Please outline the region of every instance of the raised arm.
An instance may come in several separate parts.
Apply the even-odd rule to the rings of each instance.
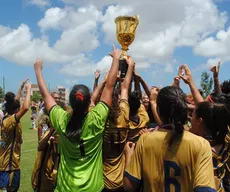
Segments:
[[[195,104],[197,104],[204,101],[204,100],[200,93],[196,87],[196,86],[193,80],[191,72],[188,66],[186,65],[182,65],[183,68],[185,72],[185,77],[184,75],[180,75],[180,78],[183,79],[184,82],[189,85],[190,89],[194,99]]]
[[[28,78],[24,80],[21,85],[15,98],[15,100],[16,100],[20,101],[21,95],[21,93],[24,87],[28,80]]]
[[[38,84],[39,89],[45,104],[46,109],[48,113],[49,113],[53,106],[57,104],[56,103],[54,99],[52,97],[49,92],[46,84],[42,74],[42,61],[39,59],[37,59],[36,63],[34,65],[35,72]]]
[[[217,66],[213,66],[210,70],[212,73],[213,71],[214,86],[214,92],[218,93],[216,94],[221,94],[222,92],[221,87],[219,81],[219,77],[218,79],[220,67],[221,61],[220,63],[219,61]]]
[[[163,126],[163,124],[158,114],[157,109],[157,98],[159,90],[158,88],[155,88],[151,90],[150,101],[152,112],[155,120],[158,126],[161,127]]]
[[[131,82],[134,65],[134,62],[132,58],[130,56],[127,60],[126,58],[126,61],[128,65],[128,69],[124,80],[121,86],[121,99],[126,100],[128,100],[129,90]]]
[[[98,85],[98,81],[100,77],[100,70],[96,70],[94,73],[95,80],[94,81],[94,86],[93,90],[95,90]]]
[[[110,67],[108,78],[101,96],[101,98],[100,100],[104,102],[110,107],[112,103],[112,96],[113,90],[115,86],[117,78],[117,76],[119,65],[119,59],[121,55],[121,50],[116,49],[113,45],[113,52],[110,54],[113,58],[113,60],[111,68]]]
[[[136,71],[135,69],[134,74],[135,76],[141,84],[143,88],[145,91],[145,92],[150,99],[151,92],[151,89],[150,88],[144,80]]]
[[[26,86],[26,96],[22,106],[18,112],[16,114],[16,119],[18,122],[29,109],[30,105],[30,95],[31,87],[31,83],[28,83]]]
[[[136,72],[135,65],[134,67],[133,73],[134,75],[134,80],[135,92],[136,90],[139,94],[139,98],[142,98],[142,94],[139,80],[135,74]]]
[[[101,91],[104,87],[108,77],[109,72],[108,74],[107,72],[104,78],[100,84],[96,87],[91,96],[91,104],[90,105],[92,106],[96,104],[96,101]]]

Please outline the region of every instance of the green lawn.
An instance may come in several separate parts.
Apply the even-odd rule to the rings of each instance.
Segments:
[[[23,133],[22,132],[23,138],[23,142],[21,152],[21,182],[19,192],[31,192],[33,191],[31,185],[31,175],[36,157],[37,147],[37,131],[36,131],[32,129],[31,128],[30,112],[28,112],[21,121]]]

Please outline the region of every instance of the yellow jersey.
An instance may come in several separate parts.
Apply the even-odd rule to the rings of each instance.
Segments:
[[[16,119],[15,113],[14,115],[9,116],[4,119],[0,130],[0,171],[12,171],[19,170],[20,168],[20,155],[22,139],[22,130],[21,125]]]
[[[105,187],[108,189],[117,189],[122,186],[123,186],[123,177],[125,165],[125,156],[123,152],[126,142],[128,134],[129,118],[129,105],[127,101],[125,100],[121,100],[119,105],[120,109],[120,113],[118,118],[116,127],[111,127],[108,121],[106,128],[104,132],[103,143],[103,171]]]
[[[147,112],[143,104],[141,104],[140,108],[139,108],[136,116],[136,120],[134,120],[130,119],[129,124],[129,129],[128,140],[132,140],[139,136],[139,134],[140,130],[148,127],[149,119],[148,113]]]
[[[210,145],[208,141],[185,130],[181,140],[174,141],[169,150],[167,145],[171,137],[172,130],[159,129],[161,130],[142,135],[138,141],[133,155],[125,171],[125,176],[129,178],[129,179],[142,185],[144,192],[194,192],[216,192],[215,187],[212,158],[212,153]]]

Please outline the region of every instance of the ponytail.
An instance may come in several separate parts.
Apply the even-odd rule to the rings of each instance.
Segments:
[[[171,86],[169,86],[162,89],[161,89],[158,95],[157,102],[158,112],[161,119],[164,124],[163,128],[166,127],[170,127],[168,128],[172,129],[172,134],[168,144],[169,149],[170,148],[174,141],[179,139],[182,137],[184,130],[184,125],[186,124],[188,116],[188,108],[186,104],[186,96],[180,88],[178,88]]]
[[[84,123],[84,120],[87,114],[89,105],[90,103],[90,92],[88,88],[84,85],[75,85],[71,91],[70,94],[69,98],[72,109],[73,109],[72,114],[67,125],[66,130],[67,136],[70,141],[76,142],[80,142],[80,138],[82,130],[82,127]]]
[[[84,113],[80,107],[74,109],[67,125],[66,132],[67,132],[67,136],[70,140],[75,141],[80,141],[80,137],[82,130],[83,123],[84,121],[85,116],[86,118],[86,113]]]
[[[170,139],[168,147],[170,148],[173,143],[175,140],[179,140],[181,139],[184,132],[184,124],[186,123],[187,117],[187,107],[184,100],[180,98],[177,99],[179,100],[177,100],[174,108],[172,114],[172,121],[171,119],[172,125],[172,135]]]

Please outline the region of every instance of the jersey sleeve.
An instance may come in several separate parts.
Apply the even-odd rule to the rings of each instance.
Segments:
[[[52,126],[56,131],[61,132],[65,132],[65,130],[67,123],[68,119],[66,118],[68,113],[63,109],[59,106],[57,105],[53,107],[50,112],[50,115],[49,115]],[[65,126],[61,126],[64,124],[65,124]]]
[[[142,164],[143,164],[142,160],[143,146],[143,136],[141,136],[136,145],[135,150],[133,156],[132,156],[129,164],[128,164],[124,173],[124,175],[132,181],[136,183],[141,184],[142,180],[142,172],[143,168]]]
[[[16,115],[14,114],[15,115],[11,115],[11,116],[6,118],[6,119],[3,120],[3,127],[7,133],[8,132],[12,130],[11,129],[15,128],[19,122],[16,120]]]
[[[119,105],[120,109],[120,113],[117,121],[117,127],[120,128],[128,128],[129,122],[129,116],[130,108],[128,102],[125,100],[121,100]]]
[[[197,192],[212,192],[216,191],[215,189],[214,174],[212,158],[212,153],[210,145],[208,141],[206,140],[202,141],[205,143],[203,145],[200,149],[200,151],[198,155],[197,160],[195,167],[194,174],[194,191]]]
[[[149,121],[149,117],[147,112],[143,104],[141,104],[140,108],[138,110],[138,116],[140,117],[141,121],[141,128],[146,127],[148,125]]]
[[[87,123],[92,124],[93,124],[94,129],[96,129],[97,130],[92,130],[98,132],[98,131],[102,131],[104,130],[107,119],[109,113],[109,109],[107,105],[103,102],[98,102],[98,104],[90,111],[88,115],[89,115],[89,120],[87,121],[92,121]]]

